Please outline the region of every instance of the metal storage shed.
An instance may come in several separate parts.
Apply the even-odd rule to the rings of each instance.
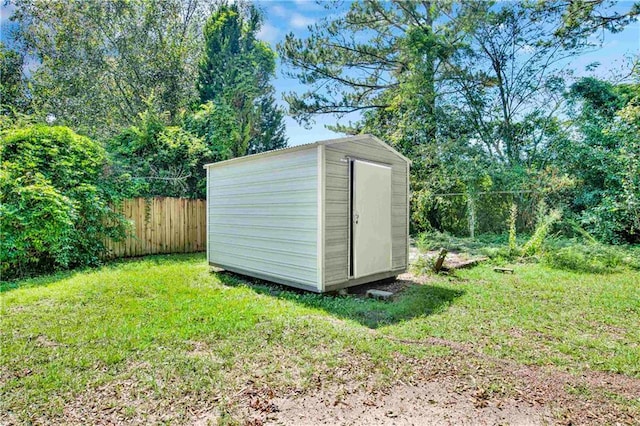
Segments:
[[[234,272],[316,292],[324,292],[393,277],[406,271],[408,263],[409,221],[409,160],[378,138],[368,135],[328,140],[242,157],[207,165],[207,257],[210,265]]]

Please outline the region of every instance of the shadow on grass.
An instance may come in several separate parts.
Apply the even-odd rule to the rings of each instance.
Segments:
[[[447,309],[456,299],[463,295],[464,291],[434,285],[422,284],[407,280],[398,280],[394,282],[379,282],[366,284],[349,288],[349,294],[344,296],[333,294],[317,294],[280,285],[225,271],[215,273],[222,284],[229,286],[245,286],[260,294],[298,303],[313,308],[320,309],[334,316],[344,319],[355,321],[367,327],[374,329],[419,317],[440,313]],[[364,297],[368,288],[389,289],[390,286],[397,292],[391,300],[387,301],[376,300]]]
[[[49,273],[5,281],[0,280],[0,293],[2,293],[22,288],[41,287],[50,285],[62,280],[71,278],[76,275],[82,273],[95,272],[105,270],[115,270],[122,267],[122,265],[141,263],[141,262],[150,263],[154,265],[159,265],[170,262],[174,264],[183,263],[195,263],[203,261],[205,256],[205,252],[196,252],[198,253],[174,254],[163,254],[105,260],[103,264],[91,267],[80,267],[67,270],[53,271]]]
[[[7,281],[0,281],[0,293],[3,293],[21,288],[40,287],[49,285],[61,280],[73,277],[75,275],[81,272],[87,271],[90,268],[84,268],[80,269],[59,271],[44,275]]]

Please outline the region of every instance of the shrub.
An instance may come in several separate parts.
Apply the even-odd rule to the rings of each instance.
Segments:
[[[532,236],[522,248],[522,254],[529,256],[540,254],[542,250],[543,244],[553,225],[561,219],[562,215],[559,210],[552,210],[547,214],[542,213],[546,207],[542,207],[541,210],[536,228]]]
[[[108,190],[108,181],[102,174],[107,165],[105,151],[99,144],[64,127],[51,127],[43,125],[35,125],[19,129],[9,130],[3,133],[0,151],[3,160],[0,176],[0,239],[0,258],[2,279],[9,279],[40,272],[83,265],[90,265],[98,263],[105,249],[103,241],[106,237],[119,238],[124,236],[124,221],[109,208],[109,203],[116,200],[113,193]]]
[[[557,249],[551,249],[547,251],[543,257],[543,263],[554,268],[579,272],[590,273],[610,273],[615,272],[624,267],[640,268],[640,259],[622,249],[598,244],[586,244],[574,244]]]
[[[132,176],[132,196],[141,196],[145,197],[162,196],[197,198],[204,198],[206,191],[206,177],[203,165],[211,160],[211,156],[202,139],[179,127],[165,126],[163,117],[150,108],[140,115],[140,121],[137,126],[131,126],[109,141],[108,148],[116,169],[119,174]]]
[[[411,269],[416,275],[420,275],[429,274],[434,272],[435,264],[437,257],[429,256],[425,255],[421,255],[412,263]]]

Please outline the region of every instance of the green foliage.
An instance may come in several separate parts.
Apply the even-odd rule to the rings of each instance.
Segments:
[[[32,114],[28,114],[19,112],[14,109],[5,111],[8,114],[0,114],[0,132],[11,129],[17,129],[26,127],[31,126],[37,124],[41,124],[45,121],[40,117]]]
[[[0,150],[2,165],[0,178],[1,196],[0,254],[2,279],[9,279],[32,273],[76,266],[97,264],[105,249],[103,241],[106,237],[118,238],[124,236],[124,224],[108,205],[115,200],[113,188],[103,172],[108,163],[104,149],[94,141],[76,134],[67,128],[38,125],[3,132]]]
[[[551,268],[588,274],[620,273],[626,270],[640,270],[640,246],[613,246],[599,243],[582,230],[576,237],[571,238],[548,235],[549,222],[553,221],[553,210],[541,218],[537,233],[529,237],[519,236],[513,245],[516,249],[511,248],[512,242],[510,234],[508,241],[504,235],[482,234],[475,239],[457,237],[444,233],[432,232],[420,234],[416,240],[416,245],[422,252],[438,250],[443,247],[450,251],[475,255],[482,255],[490,258],[492,262],[500,264],[506,261],[516,261],[529,263],[538,261]],[[434,259],[421,259],[414,266],[415,270],[421,273],[430,272]],[[567,221],[555,222],[554,230],[562,230]]]
[[[345,11],[310,28],[308,37],[300,39],[290,33],[279,49],[290,75],[309,88],[303,93],[290,93],[285,97],[295,118],[306,123],[316,114],[342,114],[362,111],[362,120],[333,128],[348,133],[372,133],[382,138],[412,160],[411,230],[417,232],[442,229],[461,236],[473,229],[479,232],[503,232],[502,225],[510,219],[510,205],[519,203],[518,228],[529,232],[535,227],[535,205],[545,196],[560,208],[584,211],[581,221],[588,230],[609,241],[634,241],[640,221],[637,146],[634,142],[619,142],[625,147],[616,153],[589,152],[589,161],[576,160],[575,167],[598,169],[601,155],[621,165],[611,191],[601,197],[595,188],[589,196],[604,202],[589,203],[593,209],[583,208],[579,198],[573,204],[571,198],[587,194],[564,187],[555,192],[553,185],[563,179],[575,185],[583,174],[567,166],[564,160],[572,157],[562,148],[569,135],[580,133],[567,129],[559,114],[566,100],[564,93],[572,71],[566,67],[567,59],[602,42],[599,29],[619,32],[639,14],[638,4],[618,10],[612,2],[464,2],[456,5],[446,1],[418,2],[372,1],[348,3]],[[612,139],[632,141],[632,124],[618,124],[608,131]],[[585,96],[603,92],[600,88],[579,92]],[[598,146],[588,142],[584,149]],[[517,195],[517,191],[527,191],[528,195]]]
[[[179,127],[173,126],[165,126],[166,118],[154,108],[153,99],[148,101],[148,109],[140,115],[138,126],[132,126],[108,142],[108,148],[114,163],[114,173],[129,176],[133,185],[128,191],[128,195],[145,197],[164,196],[202,198],[206,197],[206,177],[203,165],[216,159],[205,145],[203,139]]]
[[[335,126],[336,130],[351,133],[370,133],[379,137],[411,159],[412,219],[411,227],[414,233],[440,227],[431,216],[433,194],[444,190],[439,178],[446,179],[446,172],[441,172],[443,161],[441,154],[454,145],[437,141],[437,124],[436,85],[439,80],[438,68],[446,63],[461,46],[456,41],[461,30],[450,20],[441,18],[452,10],[447,2],[387,2],[386,1],[348,2],[348,10],[333,19],[321,22],[311,28],[309,37],[300,40],[290,33],[279,49],[283,62],[289,66],[288,75],[299,80],[308,89],[303,93],[289,93],[284,97],[290,106],[290,111],[299,121],[309,122],[315,114],[338,114],[362,112],[362,119],[347,126]],[[457,127],[458,138],[465,137],[464,129]]]
[[[244,95],[249,98],[259,95],[261,90],[266,88],[269,84],[269,80],[275,71],[275,56],[267,44],[256,39],[257,34],[262,24],[262,15],[256,7],[251,5],[244,7],[234,4],[229,5],[223,4],[219,5],[207,21],[204,28],[205,49],[199,65],[198,89],[201,103],[216,99],[229,91],[234,91],[229,95],[239,97]],[[244,99],[234,99],[240,107]]]
[[[203,138],[217,160],[222,160],[286,146],[282,109],[276,106],[273,87],[270,82],[275,73],[275,55],[268,45],[256,38],[262,24],[262,15],[256,7],[235,4],[220,4],[208,20],[204,28],[204,53],[200,61],[197,87],[199,92],[201,105],[194,115],[186,120],[186,127]]]
[[[411,268],[412,272],[417,276],[430,274],[434,272],[435,264],[438,256],[419,256],[417,260],[412,263]]]
[[[585,78],[572,86],[569,96],[571,107],[570,112],[576,132],[560,144],[560,161],[565,169],[578,178],[578,184],[571,195],[573,199],[570,206],[581,226],[601,240],[613,243],[627,242],[632,243],[640,242],[640,115],[638,106],[640,102],[640,83],[615,85],[592,78]]]
[[[0,42],[0,116],[13,115],[20,112],[24,112],[27,108],[28,104],[26,85],[23,76],[24,59],[20,52],[6,48],[4,43]]]
[[[426,232],[419,235],[416,240],[416,245],[420,251],[437,251],[444,248],[452,252],[469,253],[467,254],[486,256],[497,262],[514,259],[517,255],[509,250],[507,244],[507,240],[504,235],[498,234],[482,234],[478,235],[473,239],[466,237],[457,237],[448,233],[436,232]],[[525,241],[520,237],[518,244],[522,244]]]
[[[620,247],[608,246],[601,244],[581,244],[573,241],[571,244],[565,244],[558,247],[550,246],[547,250],[542,258],[543,264],[557,269],[573,271],[585,273],[594,273],[598,274],[619,272],[625,267],[636,269],[640,269],[640,252],[634,252],[629,249],[624,249]]]
[[[530,238],[524,245],[522,248],[522,253],[527,256],[537,255],[542,253],[544,243],[553,225],[561,219],[562,215],[561,211],[555,209],[551,210],[547,213],[545,212],[546,208],[541,210],[537,224],[533,234]]]
[[[623,12],[615,11],[611,11],[603,13],[599,8],[605,3],[616,4],[605,0],[577,0],[569,3],[562,16],[562,23],[555,32],[562,40],[567,34],[576,33],[591,33],[598,29],[605,29],[610,32],[615,33],[622,31],[626,25],[636,21],[637,17],[640,13],[640,2],[634,2],[628,10]],[[540,3],[540,7],[544,7],[544,3]]]
[[[44,115],[51,113],[56,116],[57,122],[103,140],[117,134],[126,127],[135,123],[139,114],[146,109],[145,98],[155,92],[162,111],[167,111],[171,120],[176,119],[181,110],[191,105],[196,95],[194,82],[197,71],[195,65],[201,52],[201,31],[212,0],[170,0],[162,1],[148,0],[114,1],[88,0],[77,2],[26,0],[15,0],[14,18],[19,24],[19,36],[24,49],[38,59],[39,65],[31,77],[34,108]]]
[[[454,237],[448,234],[434,233],[424,233],[419,236],[416,243],[421,251],[438,250],[443,247],[451,251],[487,256],[494,263],[502,264],[506,261],[539,262],[551,268],[588,274],[602,274],[621,273],[626,270],[640,270],[640,251],[638,247],[628,246],[613,246],[601,244],[592,240],[592,236],[582,235],[578,238],[548,237],[542,242],[535,253],[531,254],[531,248],[527,251],[518,249],[514,251],[507,246],[507,242],[503,236],[487,234],[480,235],[476,240]],[[427,259],[418,262],[413,267],[421,273],[427,273],[434,259]],[[520,237],[516,244],[516,248],[525,245],[535,238],[531,237],[527,242]]]
[[[242,139],[241,131],[236,120],[234,109],[225,103],[215,103],[210,101],[201,105],[194,113],[187,116],[184,121],[183,127],[188,131],[202,138],[211,153],[213,161],[221,161],[235,157],[234,153],[242,151],[246,154],[247,146],[240,146],[239,143]]]

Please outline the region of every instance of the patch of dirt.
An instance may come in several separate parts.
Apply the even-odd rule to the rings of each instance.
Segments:
[[[347,354],[351,368],[344,371],[317,371],[318,385],[311,388],[283,390],[264,387],[250,387],[230,401],[232,416],[248,425],[366,425],[375,424],[414,425],[501,424],[529,425],[546,424],[575,425],[599,425],[603,424],[640,425],[640,379],[612,373],[589,371],[574,375],[552,366],[530,366],[480,353],[476,345],[432,337],[419,340],[404,340],[381,335],[374,329],[366,329],[374,336],[407,345],[444,346],[451,350],[451,355],[417,359],[398,354],[396,359],[385,367],[394,371],[393,379],[383,386],[375,382],[375,366]],[[368,289],[378,289],[398,294],[410,286],[431,284],[437,278],[404,273],[395,280],[387,280],[349,288],[348,293],[356,297],[364,297]],[[344,321],[337,318],[319,318],[330,321],[339,329]],[[523,338],[523,332],[515,328],[511,330],[514,339]],[[468,260],[461,255],[460,261]]]
[[[300,390],[285,394],[263,389],[244,396],[238,401],[239,417],[250,425],[304,425],[327,424],[354,425],[384,424],[405,425],[509,424],[524,425],[550,424],[571,425],[598,425],[603,424],[636,425],[640,416],[640,379],[613,373],[586,371],[579,375],[574,375],[551,366],[530,366],[480,353],[473,344],[432,337],[421,340],[402,340],[380,335],[376,330],[366,330],[370,333],[393,342],[409,345],[442,346],[451,349],[451,355],[416,359],[399,354],[387,367],[395,371],[396,380],[382,388],[366,378],[357,379],[346,371],[340,386],[329,380],[326,385],[319,380],[317,387],[309,391]],[[406,273],[402,285],[417,285],[412,275]],[[360,360],[353,358],[353,370],[361,370]],[[338,328],[343,320],[331,319]]]
[[[417,277],[411,273],[405,273],[400,275],[394,280],[385,280],[349,287],[347,290],[349,294],[358,297],[366,297],[366,292],[371,289],[386,291],[396,294],[404,290],[408,287],[415,285],[425,285],[436,280],[432,277],[424,275],[419,277]]]
[[[456,269],[460,267],[466,267],[473,266],[480,262],[489,259],[481,256],[474,256],[464,253],[453,251],[448,251],[443,264],[443,269],[450,270]],[[410,264],[415,263],[421,257],[430,259],[434,261],[438,258],[441,250],[433,250],[422,253],[413,245],[411,245],[409,251],[409,260]],[[473,264],[468,262],[473,261]]]
[[[244,393],[238,402],[236,415],[248,425],[368,425],[373,424],[392,425],[492,425],[499,424],[532,425],[558,424],[563,425],[598,425],[603,424],[636,425],[640,412],[628,405],[621,405],[609,396],[613,393],[620,398],[637,399],[640,395],[640,379],[610,373],[588,372],[578,376],[546,367],[527,366],[474,353],[471,347],[437,339],[437,344],[450,347],[455,351],[452,355],[418,360],[398,354],[396,362],[388,364],[389,369],[404,364],[410,364],[413,370],[410,376],[397,380],[390,386],[380,387],[370,381],[345,381],[340,385],[319,383],[317,387],[307,391],[294,391],[283,395],[266,388],[257,388]]]
[[[454,352],[447,362],[448,366],[455,366],[449,372],[442,365],[432,364],[428,367],[430,374],[449,377],[456,376],[458,381],[471,379],[475,387],[477,380],[492,385],[508,384],[503,391],[499,392],[514,400],[551,409],[555,415],[557,423],[570,425],[585,424],[640,424],[640,410],[627,404],[621,404],[615,399],[625,399],[629,402],[634,401],[636,407],[640,406],[640,379],[615,373],[592,371],[585,371],[578,375],[574,375],[551,366],[528,366],[506,359],[486,355],[475,350],[472,344],[449,341],[445,339],[432,337],[419,341],[404,340],[389,338],[393,341],[408,344],[435,345],[448,347]],[[423,372],[427,371],[423,364],[419,369]]]
[[[213,349],[208,343],[199,341],[190,340],[185,342],[190,348],[186,353],[187,356],[195,358],[207,358],[211,361],[222,363],[225,361],[217,355],[217,348],[213,347]]]
[[[95,388],[89,388],[83,393],[78,395],[75,399],[64,404],[62,419],[39,419],[36,424],[98,425],[145,424],[217,424],[217,420],[220,414],[217,407],[219,399],[211,398],[204,398],[198,394],[185,394],[178,398],[173,395],[159,395],[148,385],[142,385],[139,380],[129,379],[120,379]]]
[[[613,373],[586,371],[579,375],[574,375],[551,366],[528,366],[512,361],[483,354],[472,344],[431,337],[415,341],[398,339],[380,335],[381,338],[409,345],[444,346],[452,350],[452,355],[419,360],[398,355],[398,362],[388,368],[399,369],[401,365],[410,365],[413,372],[408,380],[402,372],[394,375],[400,379],[381,389],[371,385],[370,380],[345,377],[341,385],[323,385],[311,391],[287,393],[263,392],[258,402],[242,396],[238,402],[242,420],[251,425],[276,424],[333,424],[356,425],[381,424],[534,424],[591,425],[609,424],[630,425],[640,424],[640,379]],[[413,285],[427,285],[434,281],[433,276],[416,276],[411,273],[404,273],[395,280],[377,282],[349,288],[349,293],[357,297],[364,297],[368,289],[386,290],[397,294]],[[522,332],[514,328],[512,332],[514,338],[522,338]],[[333,322],[338,328],[343,320],[333,318]],[[358,361],[354,360],[353,368],[359,370]],[[374,329],[366,332],[379,335]]]
[[[36,339],[35,340],[35,344],[42,347],[55,348],[55,347],[66,346],[54,341],[49,339],[47,336],[43,335],[38,335]]]
[[[487,257],[477,256],[472,256],[466,253],[461,253],[453,251],[447,253],[442,266],[443,270],[451,270],[474,266],[479,263],[488,259]],[[418,255],[434,260],[438,258],[440,251],[427,251],[426,253]]]
[[[537,425],[548,424],[551,420],[551,412],[543,407],[530,405],[513,400],[489,401],[485,395],[467,390],[457,390],[454,381],[442,379],[422,383],[418,385],[398,384],[383,392],[369,392],[365,390],[345,391],[339,389],[326,390],[310,395],[292,399],[286,398],[275,398],[270,402],[279,409],[266,415],[260,420],[266,425],[402,425],[487,425],[504,424]]]

